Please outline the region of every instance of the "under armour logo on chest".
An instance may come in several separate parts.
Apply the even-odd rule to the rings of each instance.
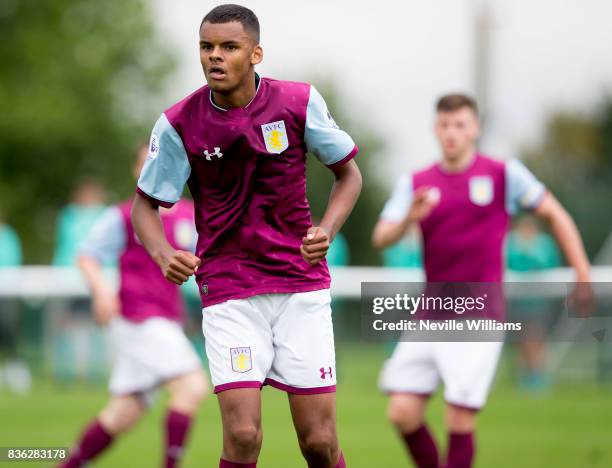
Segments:
[[[214,150],[216,150],[212,153],[209,153],[208,150],[204,150],[203,153],[207,160],[207,161],[211,161],[211,157],[214,156],[218,157],[216,158],[221,158],[223,155],[220,150],[220,147],[215,147]]]

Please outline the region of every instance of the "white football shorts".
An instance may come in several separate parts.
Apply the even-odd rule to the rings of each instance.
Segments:
[[[446,402],[458,406],[478,410],[484,406],[494,377],[503,343],[499,342],[415,342],[405,341],[398,344],[392,356],[385,362],[379,381],[380,389],[386,393],[407,393],[428,396],[435,392],[441,380],[444,385],[444,397]]]
[[[201,368],[201,362],[192,345],[184,333],[179,323],[160,317],[151,318],[139,323],[129,321],[122,317],[115,317],[110,324],[110,333],[114,348],[114,356],[109,385],[110,392],[115,395],[139,394],[145,404],[150,404],[155,390],[158,386],[171,379],[191,372]]]
[[[211,375],[215,393],[237,388],[260,388],[264,385],[269,385],[293,394],[317,394],[334,392],[336,387],[335,352],[329,288],[309,292],[259,295],[243,299],[231,300],[203,308],[203,330]]]

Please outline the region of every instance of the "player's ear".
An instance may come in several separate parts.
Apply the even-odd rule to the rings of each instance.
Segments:
[[[262,62],[263,58],[263,50],[262,48],[259,44],[255,46],[251,55],[251,63],[252,65],[256,65]]]

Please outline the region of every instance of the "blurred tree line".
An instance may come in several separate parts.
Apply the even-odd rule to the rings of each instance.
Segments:
[[[377,158],[385,149],[382,137],[366,126],[364,120],[356,118],[357,113],[348,114],[339,99],[339,94],[333,82],[315,78],[309,80],[323,96],[336,123],[354,139],[360,150],[355,159],[362,173],[363,179],[363,188],[359,199],[351,215],[341,231],[346,238],[350,251],[350,264],[355,265],[365,265],[380,264],[380,254],[371,247],[371,233],[391,188],[383,185],[375,165],[381,165],[381,159]],[[313,156],[308,158],[307,171],[307,193],[314,219],[321,218],[326,207],[333,182],[333,173],[323,165]]]
[[[612,230],[612,150],[612,97],[607,97],[594,115],[583,115],[567,112],[559,112],[552,115],[547,123],[545,133],[541,143],[524,151],[525,162],[557,197],[573,216],[583,237],[588,252],[591,258],[595,256]]]
[[[130,163],[136,147],[146,139],[160,111],[169,103],[163,102],[163,91],[175,67],[173,56],[155,30],[151,12],[147,0],[55,0],[51,2],[32,0],[1,0],[0,5],[0,100],[3,110],[0,116],[0,216],[17,230],[22,240],[26,263],[47,263],[52,257],[57,211],[70,200],[76,181],[96,177],[111,190],[111,202],[134,192]],[[342,115],[338,94],[330,82],[318,83],[340,125],[352,135],[362,150],[357,160],[364,174],[364,191],[354,212],[343,230],[351,250],[351,264],[378,264],[378,254],[370,248],[370,233],[386,196],[375,175],[372,156],[382,150],[382,140],[351,115]],[[331,173],[313,158],[308,159],[308,193],[315,216],[322,215],[333,179]]]
[[[95,176],[121,197],[133,191],[131,159],[137,145],[146,140],[160,109],[159,97],[173,66],[171,55],[155,32],[146,0],[58,0],[48,1],[26,0],[0,0],[0,100],[2,107],[0,118],[0,213],[19,232],[24,246],[25,262],[44,263],[52,256],[57,209],[68,201],[75,182],[85,176]]]
[[[46,263],[52,256],[57,210],[68,202],[75,182],[87,176],[96,176],[121,198],[132,191],[131,159],[137,145],[147,138],[153,123],[162,108],[163,91],[174,69],[173,55],[155,29],[147,0],[56,0],[49,2],[30,0],[1,0],[0,5],[0,98],[3,111],[0,115],[0,213],[18,232],[22,239],[26,263]],[[596,114],[588,115],[560,112],[550,117],[542,143],[524,151],[524,160],[570,211],[580,228],[591,257],[596,253],[612,229],[612,114],[612,98],[608,98]],[[378,264],[380,256],[370,246],[371,231],[390,188],[383,186],[374,166],[376,155],[384,153],[383,140],[350,110],[343,107],[332,81],[312,79],[324,96],[339,125],[351,134],[361,149],[357,161],[364,175],[364,189],[355,210],[342,231],[351,247],[351,264]],[[333,179],[332,174],[314,158],[308,158],[308,195],[315,218],[322,215]]]

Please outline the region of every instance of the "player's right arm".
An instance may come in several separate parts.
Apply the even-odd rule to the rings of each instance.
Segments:
[[[132,209],[132,221],[134,229],[140,241],[153,259],[159,266],[165,278],[176,284],[183,284],[196,270],[201,260],[191,252],[174,249],[167,240],[158,211],[159,206],[170,207],[179,200],[191,170],[186,151],[179,135],[169,122],[164,113],[158,120],[152,133],[148,157],[140,176],[137,190]]]
[[[119,209],[115,207],[107,209],[94,225],[80,248],[77,263],[91,291],[93,316],[98,325],[104,326],[108,324],[112,318],[120,312],[120,306],[116,291],[108,282],[104,276],[102,266],[105,262],[116,261],[125,247],[125,227]]]
[[[165,278],[174,283],[180,285],[186,282],[196,272],[201,260],[190,251],[176,250],[169,244],[166,238],[157,207],[155,204],[138,193],[135,198],[132,210],[132,222],[139,239],[150,255],[160,268]]]
[[[410,176],[403,176],[397,183],[390,198],[387,202],[375,227],[372,236],[372,243],[375,248],[381,249],[397,243],[406,233],[411,226],[418,223],[430,214],[438,201],[429,187],[422,187],[413,191]]]

